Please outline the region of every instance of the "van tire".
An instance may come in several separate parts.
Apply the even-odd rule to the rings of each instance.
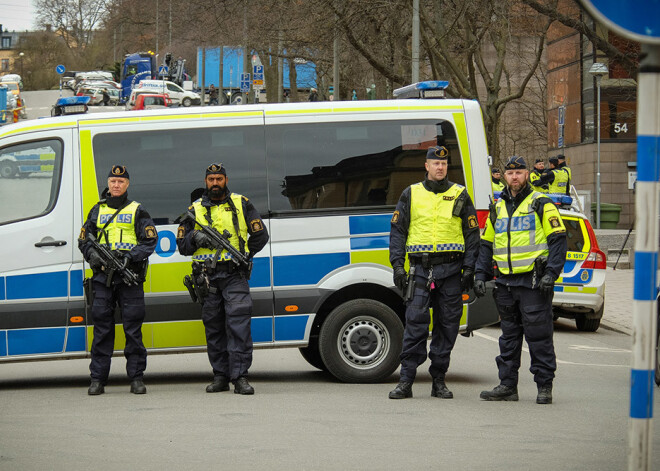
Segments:
[[[182,103],[181,101],[183,107],[190,107],[192,103],[192,101],[189,97],[185,97],[184,99],[183,97]]]
[[[403,324],[394,311],[383,303],[369,299],[357,299],[341,304],[331,312],[321,328],[319,336],[319,349],[321,358],[330,373],[341,381],[351,383],[372,383],[386,380],[397,368],[402,347],[403,331]]]
[[[603,305],[597,314],[601,314],[596,318],[587,318],[587,314],[576,314],[575,317],[576,326],[579,331],[588,332],[596,332],[599,328],[604,309],[604,303]]]
[[[243,98],[242,93],[238,92],[236,92],[232,94],[231,99],[231,105],[239,105],[243,104]]]
[[[0,163],[0,177],[5,178],[14,178],[17,172],[17,168],[13,161],[4,161]]]
[[[303,358],[312,366],[318,369],[323,371],[327,371],[320,354],[317,340],[316,342],[312,342],[306,347],[300,347],[299,350]]]

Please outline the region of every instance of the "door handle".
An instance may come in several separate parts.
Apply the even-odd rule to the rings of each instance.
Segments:
[[[55,241],[39,242],[35,243],[34,245],[39,248],[43,247],[47,247],[51,246],[55,247],[59,247],[63,246],[67,244],[67,242],[63,240],[53,240]]]

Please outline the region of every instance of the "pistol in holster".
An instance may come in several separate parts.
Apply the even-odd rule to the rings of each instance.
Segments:
[[[403,299],[404,303],[406,303],[412,299],[414,295],[415,279],[415,274],[416,268],[414,264],[411,264],[410,269],[408,275],[406,287]]]
[[[192,269],[192,275],[185,276],[183,282],[188,290],[193,302],[198,302],[203,305],[205,299],[211,290],[207,273],[204,264],[193,262]]]
[[[85,278],[83,281],[83,288],[85,300],[86,307],[90,309],[93,304],[94,298],[94,292],[92,280],[91,278]]]

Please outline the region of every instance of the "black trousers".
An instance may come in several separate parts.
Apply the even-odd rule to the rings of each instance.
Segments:
[[[551,385],[555,375],[556,367],[556,359],[553,342],[553,335],[552,294],[546,296],[540,290],[523,287],[505,287],[497,284],[495,296],[497,307],[500,314],[502,334],[499,340],[500,354],[496,359],[501,383],[508,386],[516,386],[518,382],[518,373],[520,366],[523,341],[523,335],[529,347],[531,359],[530,371],[534,376],[534,380],[538,386]]]
[[[406,310],[406,320],[401,357],[401,381],[413,382],[416,376],[417,367],[425,362],[427,357],[427,342],[429,334],[430,315],[429,307],[433,307],[433,324],[432,337],[428,357],[432,361],[429,370],[432,377],[444,379],[449,366],[451,352],[454,346],[458,333],[463,307],[460,283],[460,273],[434,281],[435,288],[431,290],[424,288],[429,270],[417,270],[422,272],[415,275],[416,281],[413,298],[409,303]]]
[[[236,272],[228,277],[211,280],[210,285],[216,288],[217,293],[209,293],[204,302],[202,309],[202,319],[205,327],[208,355],[215,377],[223,376],[231,380],[247,375],[252,362],[253,346],[251,330],[252,301],[247,280]]]
[[[141,379],[146,368],[147,358],[147,352],[142,340],[142,326],[145,316],[144,292],[142,284],[135,286],[127,286],[122,282],[107,288],[104,283],[93,281],[94,293],[94,299],[91,311],[94,324],[94,335],[91,350],[92,359],[90,365],[91,380],[96,380],[106,383],[109,374],[115,339],[115,318],[114,313],[116,304],[120,307],[126,342],[124,349],[124,355],[126,359],[126,369],[128,377],[132,379]]]

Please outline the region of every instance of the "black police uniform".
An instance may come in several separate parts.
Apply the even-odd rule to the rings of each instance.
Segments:
[[[206,264],[210,289],[202,307],[202,316],[206,334],[208,355],[214,374],[214,382],[207,389],[207,393],[228,390],[228,381],[236,382],[241,378],[245,379],[252,362],[253,347],[251,332],[252,299],[249,292],[248,275],[238,270],[233,262],[217,262],[215,271],[211,271],[210,264]],[[253,256],[265,246],[269,237],[259,213],[245,196],[241,197],[242,209],[249,236],[247,242],[249,257]],[[180,224],[177,235],[177,245],[181,255],[193,255],[199,247],[195,241],[196,225],[194,221],[188,220]],[[231,207],[231,192],[227,189],[224,198],[219,201],[212,201],[206,191],[201,198],[201,206],[209,209],[214,206],[222,206]],[[237,232],[233,226],[223,228],[232,233]],[[189,210],[194,210],[192,205]],[[238,386],[235,392],[239,392]]]
[[[126,341],[124,352],[127,374],[131,381],[142,380],[146,365],[147,352],[142,340],[141,328],[145,317],[144,291],[142,283],[135,285],[126,285],[118,272],[113,276],[111,286],[106,286],[107,277],[104,271],[94,267],[92,280],[94,297],[91,312],[94,325],[90,369],[92,383],[99,382],[104,386],[107,382],[114,348],[115,332],[115,306],[119,304]],[[147,211],[140,204],[135,213],[135,218],[133,222],[137,243],[130,251],[120,250],[115,252],[120,256],[129,258],[129,267],[144,281],[147,259],[155,250],[158,238],[154,223]],[[128,206],[131,202],[125,193],[118,197],[112,197],[107,194],[105,199],[96,204],[90,211],[81,231],[78,245],[85,259],[89,262],[91,253],[94,249],[91,242],[86,239],[87,234],[92,234],[101,242],[100,234],[102,227],[97,226],[99,210],[103,204],[115,210]],[[103,387],[97,387],[95,392],[90,390],[90,394],[99,394],[103,392]],[[136,392],[132,383],[131,388],[132,392]]]
[[[499,372],[500,385],[492,391],[483,391],[480,398],[490,400],[518,400],[517,389],[518,379],[524,335],[529,347],[531,359],[530,371],[533,375],[540,393],[544,387],[546,396],[544,403],[551,402],[551,390],[556,368],[556,360],[553,343],[552,288],[564,265],[567,248],[566,231],[553,233],[546,236],[548,249],[547,264],[544,270],[513,274],[493,273],[493,243],[482,239],[476,267],[475,282],[475,293],[479,296],[479,284],[491,280],[497,274],[494,296],[501,320],[502,335],[499,340],[500,354],[496,359]],[[533,191],[528,183],[515,197],[511,196],[508,186],[500,196],[505,202],[508,216],[513,215],[516,209]],[[543,221],[543,206],[553,203],[548,197],[541,197],[537,212],[539,220]],[[549,279],[549,286],[545,288],[545,293],[540,289],[546,275]],[[540,394],[536,401],[542,403]],[[509,217],[506,222],[510,222],[514,218]]]
[[[431,361],[430,372],[434,380],[432,394],[437,397],[452,397],[451,392],[446,389],[444,382],[450,361],[450,355],[457,337],[463,309],[462,291],[470,289],[479,245],[479,230],[475,207],[465,189],[463,189],[465,199],[460,215],[464,244],[464,252],[454,251],[408,254],[410,264],[415,267],[415,285],[412,299],[406,304],[406,320],[401,357],[400,383],[397,389],[404,383],[414,383],[417,367],[426,361],[430,316],[429,307],[433,308],[433,331],[428,356]],[[411,201],[411,186],[402,192],[391,222],[390,243],[390,262],[395,269],[404,265],[410,224],[411,206],[416,201]],[[437,195],[447,192],[454,184],[446,178],[439,182],[426,179],[423,183],[424,189]],[[390,394],[390,398],[400,398],[394,389]],[[466,277],[462,281],[462,270]],[[409,391],[409,385],[404,387]],[[446,203],[453,204],[453,200]]]

